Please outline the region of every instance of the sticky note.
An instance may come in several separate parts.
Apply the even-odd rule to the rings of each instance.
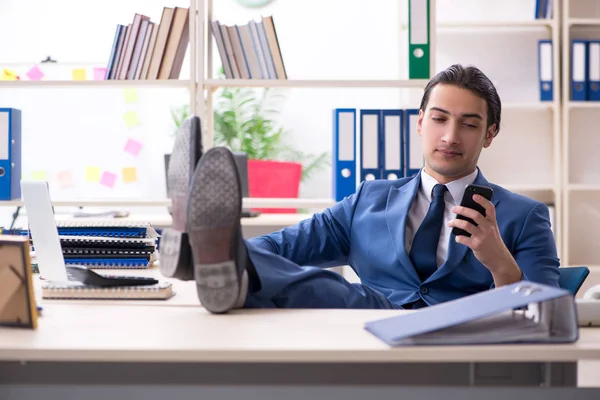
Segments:
[[[134,127],[140,124],[140,121],[136,111],[127,111],[129,112],[125,113],[123,117],[125,121],[127,127],[130,128]]]
[[[85,178],[87,182],[91,182],[95,183],[100,181],[101,173],[101,171],[99,167],[87,167],[86,169]]]
[[[133,88],[126,88],[128,89],[124,89],[124,93],[125,103],[129,104],[133,103],[137,103],[139,100],[137,89]]]
[[[68,188],[73,186],[73,181],[72,172],[70,171],[62,171],[57,174],[57,178],[58,182],[60,188]]]
[[[41,70],[37,65],[35,65],[26,73],[27,77],[31,80],[40,80],[44,77],[44,73]]]
[[[137,172],[135,167],[126,167],[122,169],[123,179],[123,181],[126,183],[136,182],[137,180]]]
[[[31,174],[31,179],[34,180],[47,180],[46,178],[47,176],[45,171],[43,170],[39,170],[37,171],[33,171]]]
[[[16,71],[8,69],[3,68],[2,71],[2,73],[0,75],[0,80],[20,80],[20,79]]]
[[[129,138],[125,146],[124,151],[134,156],[138,155],[142,147],[142,143],[134,139]]]
[[[112,188],[114,187],[117,177],[117,175],[111,172],[105,171],[102,174],[100,181],[101,184],[107,187]]]
[[[94,76],[94,80],[105,80],[106,70],[108,70],[104,67],[95,67],[93,70]]]
[[[80,81],[81,80],[86,80],[86,70],[82,68],[78,69],[73,69],[72,74],[72,79]]]

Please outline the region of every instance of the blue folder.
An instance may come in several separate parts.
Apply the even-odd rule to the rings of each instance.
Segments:
[[[367,322],[364,328],[390,346],[415,345],[458,345],[481,344],[522,343],[571,343],[578,340],[579,334],[576,306],[573,294],[567,290],[527,281],[522,281],[455,300],[435,305],[389,318]]]

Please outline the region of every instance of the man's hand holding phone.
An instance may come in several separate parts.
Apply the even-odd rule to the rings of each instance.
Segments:
[[[455,241],[470,248],[478,260],[494,275],[494,279],[497,285],[515,282],[521,279],[521,271],[513,257],[503,241],[497,224],[495,206],[490,202],[493,192],[491,188],[474,185],[468,185],[465,190],[461,205],[453,207],[453,212],[457,214],[457,218],[450,221],[447,226],[453,227],[452,232],[455,236]]]

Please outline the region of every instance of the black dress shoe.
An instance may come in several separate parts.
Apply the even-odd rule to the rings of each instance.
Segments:
[[[193,262],[186,229],[186,219],[189,185],[196,166],[202,154],[201,122],[198,116],[192,116],[184,120],[177,132],[173,151],[170,157],[167,174],[167,188],[168,196],[171,200],[172,226],[163,231],[160,242],[159,261],[160,271],[164,276],[176,278],[182,280],[193,280]]]
[[[205,153],[199,163],[192,180],[188,202],[187,229],[193,257],[198,296],[202,305],[212,313],[224,313],[231,309],[242,305],[248,288],[246,268],[251,265],[242,236],[240,221],[242,198],[240,179],[233,154],[225,147],[213,147]]]

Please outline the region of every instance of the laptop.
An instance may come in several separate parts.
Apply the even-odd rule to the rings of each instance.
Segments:
[[[48,183],[45,181],[21,181],[21,186],[22,194],[28,219],[30,233],[33,241],[37,263],[40,274],[45,280],[59,282],[65,282],[69,281],[53,211],[52,204],[50,199]]]

